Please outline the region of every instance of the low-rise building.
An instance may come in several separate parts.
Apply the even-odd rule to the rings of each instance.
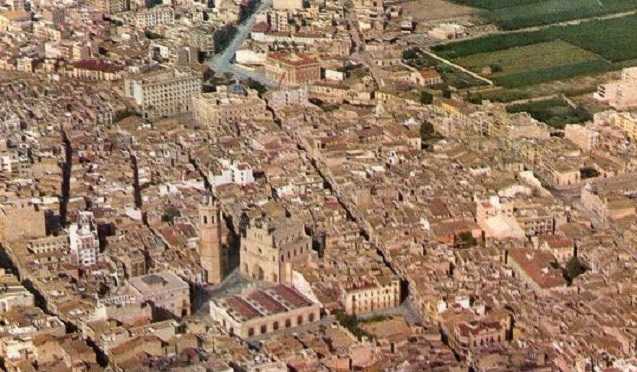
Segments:
[[[375,311],[387,309],[395,307],[399,305],[401,300],[400,281],[397,277],[382,277],[372,281],[366,281],[350,283],[346,285],[342,295],[342,301],[345,311],[349,315],[360,315]]]
[[[590,151],[598,145],[599,139],[599,133],[593,130],[581,125],[574,124],[570,124],[565,126],[565,138],[572,142],[584,151]]]
[[[128,283],[129,292],[134,296],[138,303],[150,302],[157,309],[165,311],[178,318],[190,315],[190,300],[189,285],[183,280],[176,275],[170,272],[162,272],[131,278]]]
[[[193,95],[192,100],[193,117],[198,124],[202,126],[217,125],[228,122],[233,123],[243,120],[269,117],[270,115],[266,107],[266,102],[260,98],[257,91],[252,89],[246,89],[239,85],[233,85],[231,86],[218,86],[216,92],[206,93],[201,93]]]
[[[34,296],[25,288],[21,285],[16,276],[5,272],[5,269],[0,269],[0,313],[6,312],[16,307],[23,306],[34,306]]]
[[[9,242],[21,239],[45,237],[46,231],[44,211],[39,207],[24,201],[17,201],[17,202],[0,206],[0,241]]]
[[[507,257],[506,262],[513,270],[516,276],[520,278],[528,287],[540,293],[553,289],[561,289],[565,288],[567,283],[562,274],[563,271],[553,265],[558,262],[555,257],[549,252],[541,250],[524,249],[520,248],[507,251]]]
[[[266,77],[271,80],[277,82],[281,85],[286,86],[293,86],[307,84],[321,79],[321,73],[319,61],[310,55],[298,53],[274,52],[268,54],[265,63]]]
[[[213,319],[221,323],[228,332],[243,338],[249,338],[267,334],[281,330],[288,329],[318,322],[320,318],[320,304],[313,302],[292,287],[281,285],[277,285],[269,288],[252,290],[240,295],[235,295],[210,301],[210,314]]]
[[[633,67],[624,69],[620,80],[605,84],[599,86],[597,92],[593,95],[599,101],[607,103],[612,107],[619,110],[625,110],[637,106],[637,68]]]
[[[71,77],[84,80],[107,81],[117,80],[122,78],[123,69],[119,66],[99,60],[92,60],[83,60],[73,63],[69,72],[68,73]]]
[[[589,182],[581,188],[581,204],[588,210],[593,213],[599,222],[603,224],[612,221],[635,215],[637,214],[637,203],[634,197],[637,193],[637,175],[632,173],[624,175],[610,178],[600,179]]]

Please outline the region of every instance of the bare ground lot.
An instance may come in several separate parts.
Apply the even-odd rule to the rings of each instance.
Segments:
[[[411,15],[416,22],[424,22],[448,19],[470,16],[476,15],[476,8],[455,4],[449,2],[445,0],[413,0],[411,1],[406,1],[401,3],[404,15]]]

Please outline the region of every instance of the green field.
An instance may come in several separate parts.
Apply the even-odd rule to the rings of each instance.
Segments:
[[[543,122],[556,129],[563,129],[566,124],[572,124],[581,123],[593,119],[589,112],[579,108],[575,109],[570,106],[562,99],[556,98],[522,104],[507,106],[507,111],[511,113],[523,112],[527,112],[535,119]]]
[[[633,65],[637,59],[637,16],[628,16],[620,18],[591,21],[575,25],[549,27],[540,31],[497,34],[480,38],[436,46],[432,49],[441,56],[480,73],[484,66],[499,65],[502,70],[496,73],[492,79],[498,84],[510,88],[536,84],[548,81],[571,78],[576,76],[594,74]]]
[[[490,52],[478,53],[455,60],[455,62],[473,71],[480,73],[489,66],[493,72],[490,77],[496,84],[510,88],[540,83],[557,79],[572,77],[582,73],[604,71],[611,68],[610,64],[596,54],[560,40],[556,40]]]
[[[598,55],[560,40],[545,42],[524,46],[511,48],[493,52],[479,53],[475,54],[455,60],[455,62],[465,67],[478,72],[487,67],[492,67],[493,71],[492,77],[496,77],[525,72],[531,70],[536,70],[552,68],[560,66],[570,65],[599,60],[601,59]]]
[[[593,52],[613,62],[618,62],[637,58],[637,16],[627,16],[620,18],[587,22],[576,25],[562,26],[555,26],[538,31],[509,33],[498,34],[434,47],[434,51],[443,57],[453,59],[479,53],[492,52],[510,48],[557,40],[562,40],[579,47]]]
[[[506,30],[511,30],[574,20],[602,16],[611,14],[637,10],[637,0],[454,0],[452,2],[484,9],[483,16],[489,21]]]
[[[546,0],[450,0],[453,2],[458,4],[491,10],[512,7],[519,6],[536,3],[540,3]]]
[[[423,53],[417,48],[413,48],[403,52],[403,58],[405,63],[417,69],[421,69],[427,67],[436,69],[441,74],[443,81],[443,85],[435,88],[445,88],[445,86],[451,86],[457,89],[464,89],[478,86],[487,85],[484,81],[477,79],[470,75],[462,71],[452,67],[442,62]]]

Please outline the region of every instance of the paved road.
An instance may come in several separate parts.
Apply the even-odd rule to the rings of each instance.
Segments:
[[[262,0],[255,12],[247,19],[237,27],[237,33],[226,49],[222,53],[216,54],[208,61],[208,65],[217,73],[229,73],[238,78],[243,79],[251,78],[269,86],[273,86],[274,82],[268,80],[260,73],[242,68],[232,63],[236,52],[240,48],[244,41],[249,35],[255,23],[257,15],[266,11],[272,6],[272,0]]]

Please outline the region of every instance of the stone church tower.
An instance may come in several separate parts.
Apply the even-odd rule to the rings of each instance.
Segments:
[[[199,246],[200,264],[206,272],[207,283],[212,284],[218,284],[224,279],[228,272],[229,268],[229,251],[226,239],[225,226],[222,213],[217,202],[212,196],[207,195],[199,209],[199,223],[200,239]]]

